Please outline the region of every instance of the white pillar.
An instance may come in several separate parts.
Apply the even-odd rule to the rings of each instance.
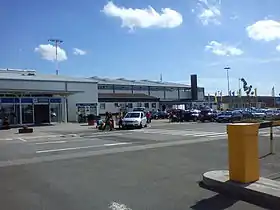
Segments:
[[[21,97],[19,99],[19,107],[20,111],[19,109],[20,121],[20,125],[22,125],[22,110]]]
[[[67,123],[68,122],[67,118],[68,118],[67,102],[67,96],[64,96],[64,123]]]

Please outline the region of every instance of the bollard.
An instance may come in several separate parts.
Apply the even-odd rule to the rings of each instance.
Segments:
[[[229,172],[230,180],[242,183],[250,183],[259,180],[260,174],[259,158],[258,149],[258,134],[259,124],[255,123],[236,123],[227,125],[228,141],[228,150]]]
[[[274,143],[273,132],[273,128],[271,125],[270,130],[270,154],[274,154],[275,153],[274,150]]]

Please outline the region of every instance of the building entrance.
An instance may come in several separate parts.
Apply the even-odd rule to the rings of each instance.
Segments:
[[[50,97],[48,98],[44,97],[16,98],[10,98],[4,97],[0,99],[0,119],[8,118],[10,125],[27,125],[47,123],[56,122],[62,122],[62,102],[61,98],[56,98]]]
[[[47,105],[43,104],[41,105],[34,105],[34,118],[35,124],[41,124],[50,123],[50,108],[48,104]]]

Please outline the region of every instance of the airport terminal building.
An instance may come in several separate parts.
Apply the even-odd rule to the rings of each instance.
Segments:
[[[89,115],[87,114],[101,115],[107,112],[118,113],[124,109],[128,111],[135,107],[146,107],[147,110],[167,109],[174,105],[185,104],[190,107],[194,103],[200,103],[204,101],[204,88],[197,86],[196,75],[191,76],[192,86],[188,85],[164,82],[160,82],[145,80],[127,80],[123,78],[117,79],[112,79],[95,77],[89,78],[76,78],[57,75],[50,75],[40,74],[33,70],[7,69],[0,69],[0,118],[8,117],[10,124],[21,125],[25,124],[29,125],[56,122],[77,122],[80,115]]]

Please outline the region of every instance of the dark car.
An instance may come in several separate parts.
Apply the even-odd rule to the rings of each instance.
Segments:
[[[225,111],[227,112],[223,112],[218,115],[216,119],[217,122],[229,122],[240,121],[243,117],[242,113],[239,111]]]
[[[199,116],[200,111],[198,110],[186,110],[183,115],[183,121],[188,121],[186,122],[191,121],[195,121],[193,122],[197,121],[197,120]]]
[[[157,112],[153,112],[152,115],[152,119],[167,119],[168,117],[168,113],[164,111],[155,111]]]
[[[212,122],[215,121],[215,120],[217,116],[217,112],[211,109],[203,109],[205,110],[201,110],[201,111],[198,118],[201,122],[210,121]]]

